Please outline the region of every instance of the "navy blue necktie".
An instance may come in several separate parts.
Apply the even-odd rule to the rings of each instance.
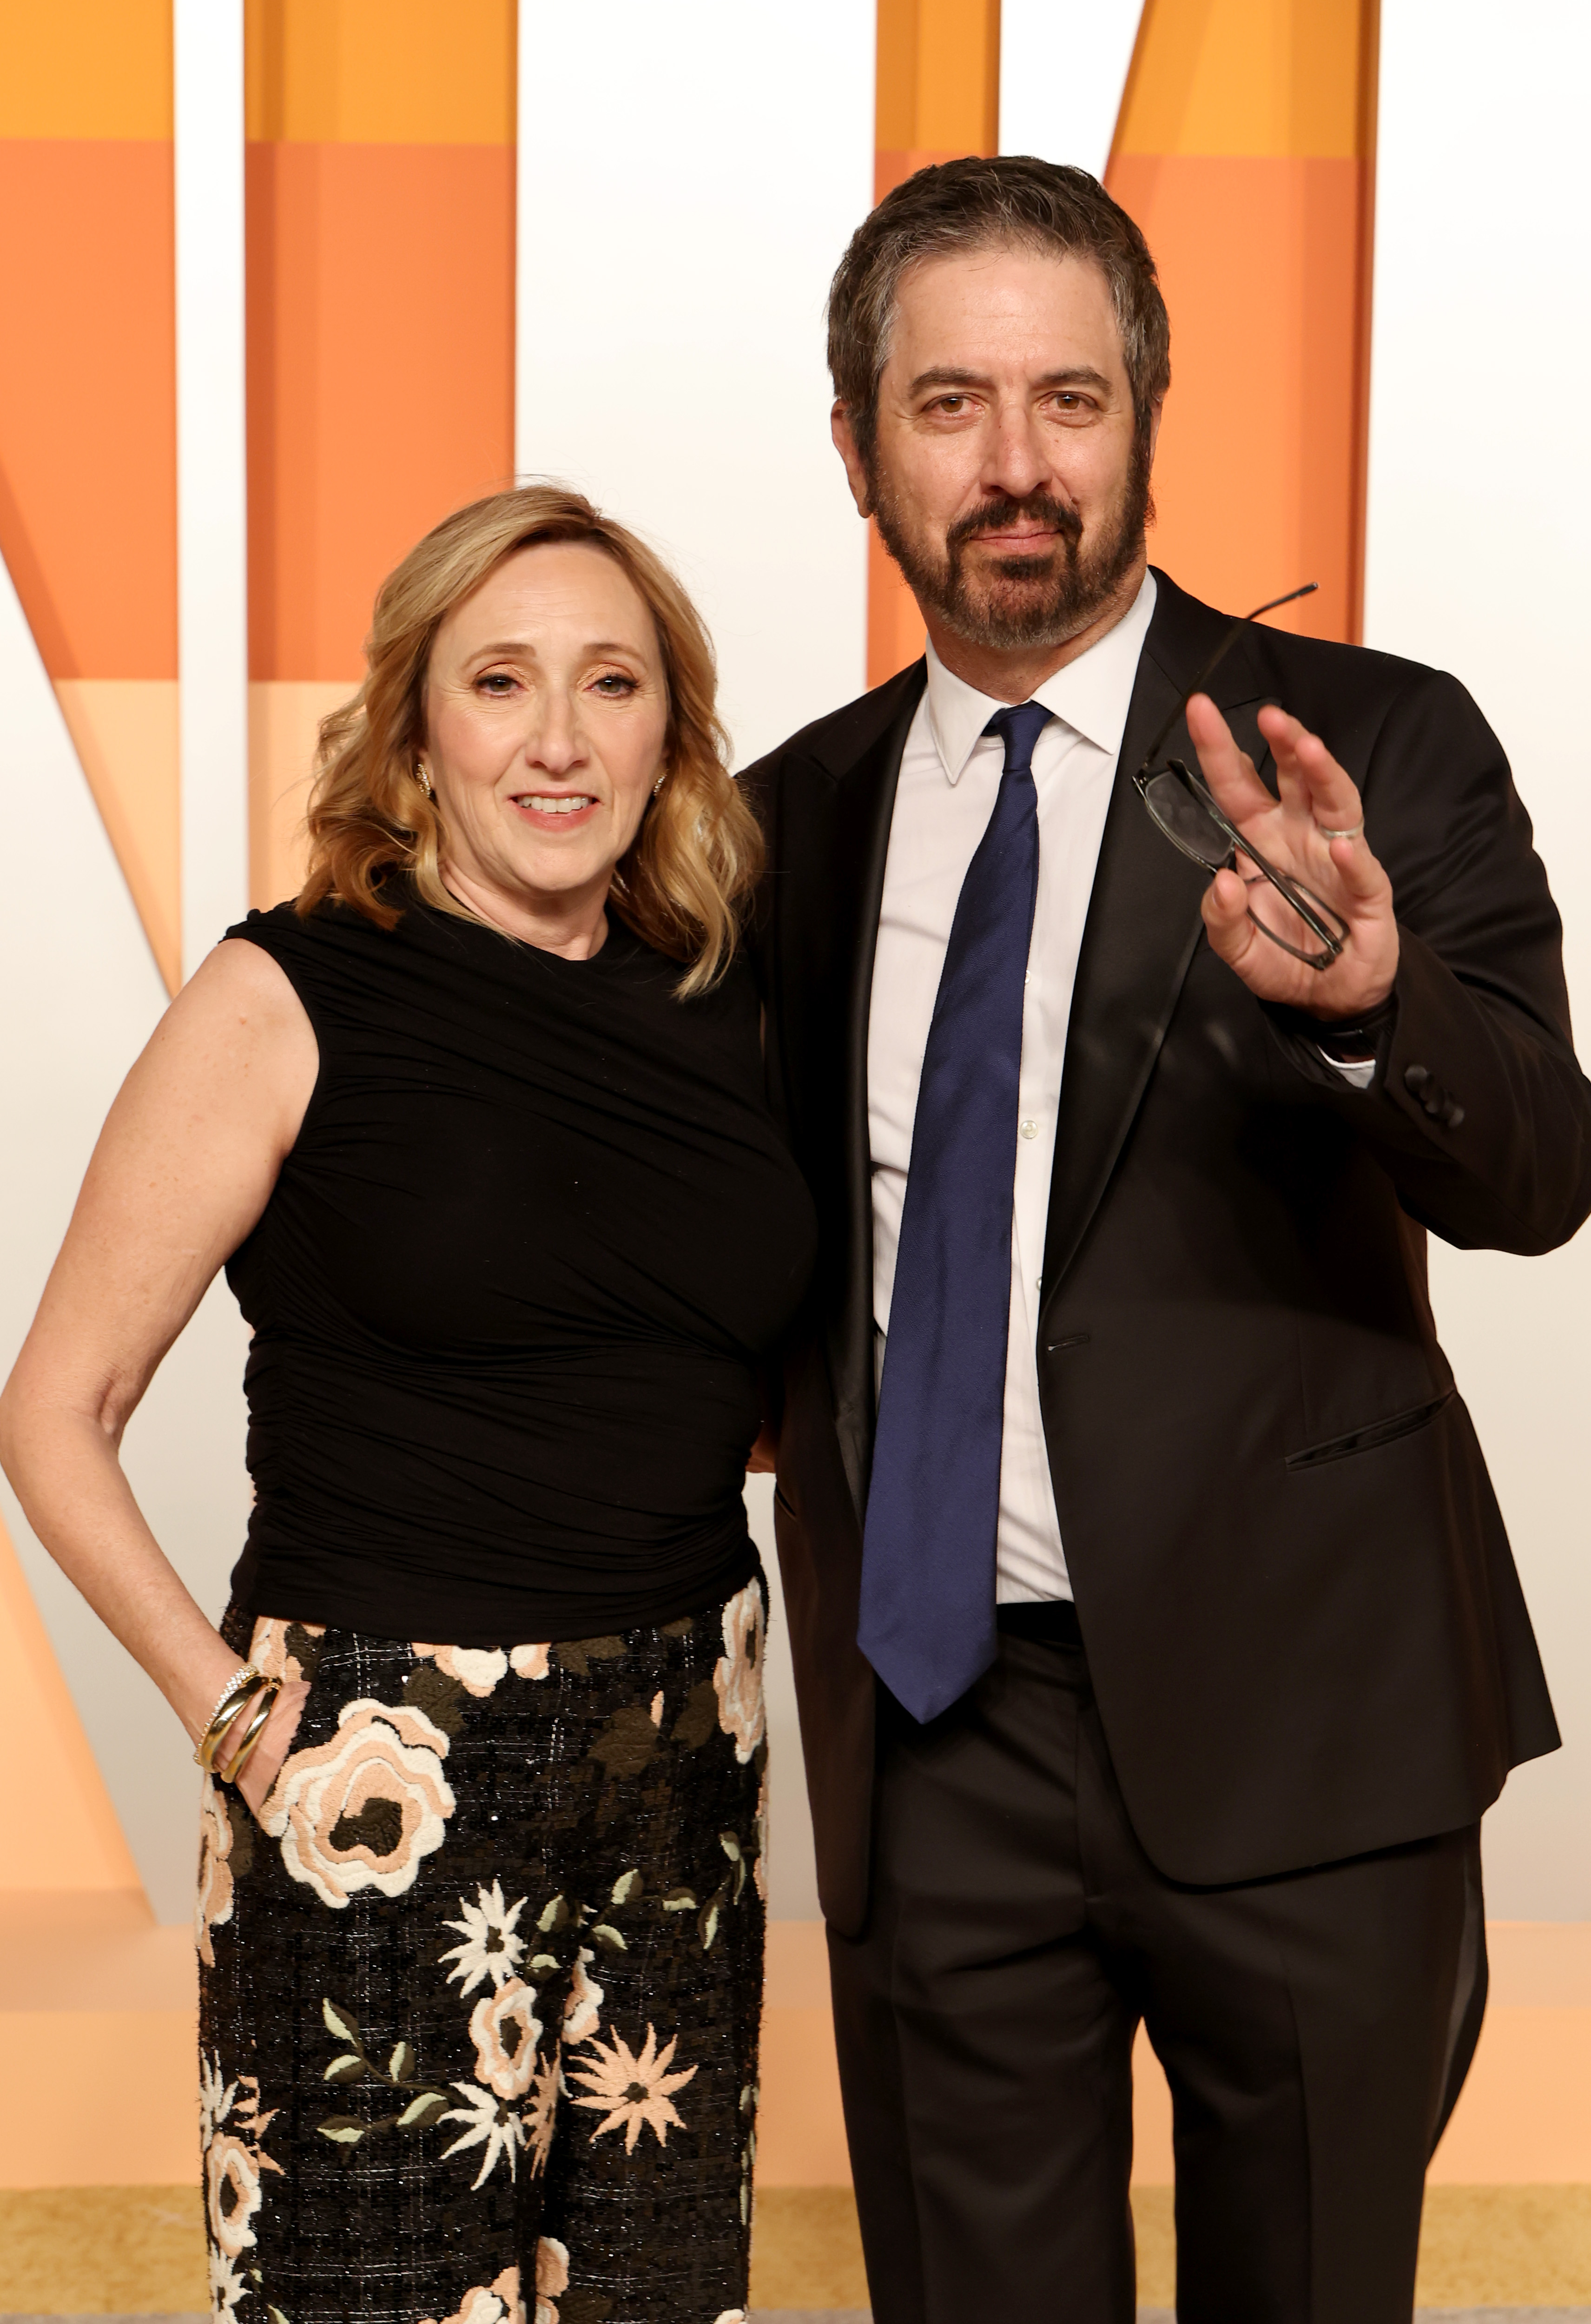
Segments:
[[[996,1552],[1011,1290],[1012,1228],[1025,983],[1037,885],[1040,839],[1031,753],[1051,713],[1032,702],[1000,711],[984,730],[1003,739],[1006,761],[992,815],[963,880],[945,956],[922,1070],[894,1283],[865,1527],[859,1644],[878,1676],[917,1720],[927,1721],[962,1696],[996,1655]]]

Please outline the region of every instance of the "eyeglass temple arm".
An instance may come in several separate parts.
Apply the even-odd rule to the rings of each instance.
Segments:
[[[1262,604],[1232,623],[1185,694],[1182,697],[1145,755],[1143,768],[1152,767],[1178,720],[1182,717],[1193,694],[1201,691],[1234,641],[1246,626],[1264,614],[1317,590],[1320,586],[1312,581],[1276,599]]]

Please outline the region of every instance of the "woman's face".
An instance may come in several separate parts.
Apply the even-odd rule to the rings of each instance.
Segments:
[[[631,844],[662,768],[668,706],[661,653],[652,617],[639,593],[612,558],[585,542],[534,546],[512,555],[445,618],[434,641],[426,679],[427,765],[446,826],[444,873],[462,899],[529,940],[581,954],[595,949],[605,933],[602,908],[614,867]]]

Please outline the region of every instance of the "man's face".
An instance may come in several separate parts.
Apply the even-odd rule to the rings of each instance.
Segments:
[[[870,512],[926,615],[975,645],[999,650],[1058,646],[1081,632],[1118,597],[1142,561],[1153,440],[1140,440],[1108,288],[1093,263],[1018,249],[994,249],[927,262],[909,271],[899,287],[892,345],[881,380],[875,448],[864,467],[840,406],[834,430],[860,508]]]

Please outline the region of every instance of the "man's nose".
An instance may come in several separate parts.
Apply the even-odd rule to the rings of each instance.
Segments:
[[[1013,410],[998,415],[989,447],[981,480],[985,485],[1014,499],[1024,499],[1046,481],[1049,472],[1036,424],[1025,410]]]

